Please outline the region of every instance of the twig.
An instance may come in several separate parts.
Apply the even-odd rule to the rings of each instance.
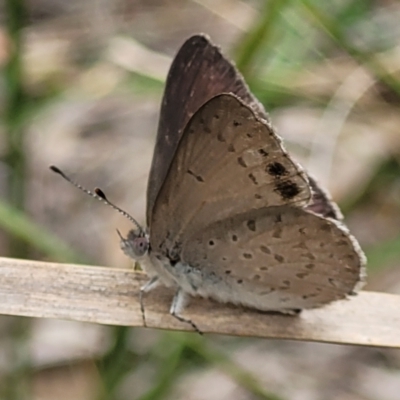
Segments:
[[[115,325],[142,326],[142,320],[138,299],[139,288],[148,279],[145,275],[131,270],[79,265],[50,263],[4,258],[0,258],[0,314],[46,318],[56,318]],[[400,348],[400,296],[373,292],[362,292],[346,300],[339,301],[320,309],[304,311],[295,317],[262,313],[239,307],[219,304],[202,299],[194,299],[185,312],[203,332],[242,336],[302,340]],[[189,326],[178,322],[168,312],[173,293],[165,288],[158,288],[145,296],[145,302],[147,325],[152,328],[190,330]]]

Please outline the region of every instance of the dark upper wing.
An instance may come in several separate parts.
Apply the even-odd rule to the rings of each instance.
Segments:
[[[233,93],[249,105],[260,114],[265,114],[262,107],[250,92],[243,78],[232,62],[225,58],[218,47],[211,43],[207,36],[195,35],[187,40],[182,46],[174,59],[167,78],[166,85],[161,107],[160,118],[156,142],[147,190],[147,223],[150,224],[150,217],[157,195],[164,180],[184,129],[190,118],[202,105],[216,95],[224,92]]]
[[[219,48],[212,43],[206,35],[196,35],[189,38],[182,46],[173,60],[167,79],[161,107],[159,124],[147,190],[147,225],[150,226],[150,219],[156,198],[168,172],[172,160],[184,129],[190,118],[202,105],[215,96],[222,93],[233,93],[254,110],[260,116],[268,120],[267,115],[263,107],[251,93],[242,76],[233,63],[224,56]],[[325,192],[314,180],[310,180],[310,184],[313,190],[313,196],[308,206],[311,210],[324,216],[340,219],[340,214]]]
[[[333,202],[328,192],[321,188],[314,178],[308,176],[308,180],[312,191],[312,199],[306,208],[309,210],[326,218],[327,217],[335,219],[341,221],[343,217],[336,203]]]

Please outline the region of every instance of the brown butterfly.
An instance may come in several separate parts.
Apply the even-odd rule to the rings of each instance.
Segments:
[[[126,239],[121,237],[121,247],[127,255],[140,262],[151,279],[142,289],[142,294],[161,284],[177,290],[170,311],[172,315],[198,329],[194,323],[179,316],[189,296],[199,296],[267,311],[291,312],[307,308],[313,308],[343,298],[359,289],[365,277],[365,258],[357,242],[342,223],[340,211],[314,179],[310,178],[285,150],[280,139],[272,127],[262,105],[253,96],[237,69],[205,35],[195,35],[187,40],[178,51],[169,72],[162,102],[159,126],[147,191],[147,229],[142,228],[132,217],[137,229],[130,231]],[[108,201],[101,191],[97,190],[97,195]]]

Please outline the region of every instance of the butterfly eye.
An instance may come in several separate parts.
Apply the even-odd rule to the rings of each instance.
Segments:
[[[137,255],[138,256],[142,256],[147,252],[148,248],[148,239],[145,237],[137,237],[134,241],[133,245],[135,252]]]
[[[142,231],[136,230],[131,230],[128,234],[126,239],[122,237],[122,235],[117,231],[120,237],[121,241],[121,248],[126,255],[136,260],[140,259],[142,257],[148,252],[149,248],[149,240],[147,236]]]

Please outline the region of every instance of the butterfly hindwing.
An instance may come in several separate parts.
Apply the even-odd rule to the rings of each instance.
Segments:
[[[340,299],[351,293],[364,276],[363,265],[363,257],[356,242],[341,223],[331,219],[327,219],[300,208],[281,206],[253,210],[218,221],[195,233],[184,242],[181,255],[181,262],[199,270],[207,284],[203,290],[208,290],[207,296],[222,301],[244,305],[263,310],[275,310],[317,307],[332,301]],[[225,290],[217,288],[223,285]]]

